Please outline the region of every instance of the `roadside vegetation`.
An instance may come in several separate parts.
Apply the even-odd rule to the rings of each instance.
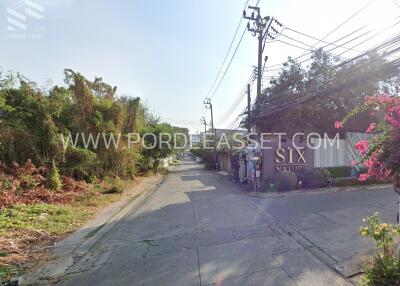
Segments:
[[[68,69],[65,72],[65,86],[53,86],[41,87],[19,74],[0,74],[0,281],[17,274],[25,269],[35,265],[39,257],[53,246],[54,242],[77,228],[89,218],[101,207],[118,200],[128,181],[135,183],[135,178],[142,176],[151,176],[155,172],[167,173],[166,169],[157,167],[161,160],[175,152],[170,146],[161,144],[158,139],[148,136],[144,142],[145,146],[155,144],[158,148],[152,150],[143,148],[140,144],[128,145],[126,138],[122,138],[119,145],[115,145],[118,134],[168,133],[172,136],[174,132],[188,133],[187,129],[172,126],[162,122],[137,98],[117,96],[116,88],[106,83],[100,78],[90,81],[80,74]],[[87,144],[83,135],[90,136],[103,135],[105,141],[99,140],[99,144]]]
[[[363,104],[359,105],[346,115],[342,120],[335,123],[336,128],[342,128],[350,119],[358,114],[368,112],[375,115],[379,120],[370,124],[365,132],[376,134],[368,140],[361,140],[354,146],[362,158],[363,164],[366,168],[366,172],[359,176],[360,181],[365,181],[373,179],[380,181],[391,180],[393,183],[393,189],[400,195],[400,101],[399,97],[384,93],[381,93],[376,96],[369,96],[365,97]],[[400,285],[400,253],[396,253],[394,245],[400,233],[400,227],[392,225],[382,222],[378,215],[375,214],[364,220],[365,226],[361,227],[360,232],[363,236],[372,237],[375,241],[378,249],[382,250],[367,264],[361,285],[371,286],[380,285]]]
[[[365,237],[369,237],[373,239],[379,252],[365,264],[365,272],[362,278],[361,283],[362,286],[375,286],[382,285],[395,286],[400,285],[400,253],[395,253],[395,241],[400,235],[400,227],[395,225],[388,224],[383,222],[377,212],[370,217],[363,219],[364,225],[360,227],[360,234]]]

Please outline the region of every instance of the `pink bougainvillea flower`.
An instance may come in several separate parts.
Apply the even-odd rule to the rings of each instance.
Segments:
[[[339,121],[336,121],[335,123],[335,127],[336,129],[343,128],[343,123]]]
[[[367,140],[360,140],[359,142],[355,144],[355,149],[363,156],[367,153],[368,147],[369,144]]]
[[[400,106],[395,106],[388,108],[385,114],[385,115],[384,119],[392,125],[392,127],[396,128],[400,128]]]
[[[364,174],[360,174],[359,179],[359,181],[363,182],[369,179],[371,175],[366,173]]]
[[[376,123],[371,123],[366,131],[367,133],[371,133],[376,127]]]

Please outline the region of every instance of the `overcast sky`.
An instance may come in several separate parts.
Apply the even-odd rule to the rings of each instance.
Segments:
[[[12,36],[14,32],[7,29],[10,24],[7,20],[7,8],[25,7],[24,1],[14,0],[0,0],[0,66],[3,71],[10,70],[21,73],[42,85],[50,79],[57,84],[62,84],[63,70],[68,67],[82,73],[89,79],[102,75],[104,81],[118,87],[118,95],[139,96],[163,119],[171,124],[189,127],[192,132],[202,131],[199,120],[204,114],[203,99],[207,94],[225,55],[242,13],[245,0],[127,0],[123,1],[101,0],[33,0],[42,10],[36,23],[41,27],[40,37],[36,39],[17,39]],[[321,39],[371,0],[273,0],[260,0],[262,16],[272,15],[286,26]],[[228,71],[213,99],[216,127],[227,127],[243,109],[245,105],[244,101],[227,118],[223,116],[245,85],[257,60],[257,40],[247,32]],[[399,0],[376,0],[356,16],[324,40],[331,42],[363,26],[369,25],[351,38],[371,29],[375,30],[359,40],[349,43],[350,47],[384,28],[384,34],[369,41],[355,49],[360,51],[380,42],[386,37],[398,33],[399,29],[385,30],[399,14]],[[288,56],[296,57],[305,51],[279,42],[266,44],[265,54],[269,57],[268,66],[283,62]],[[312,46],[316,41],[287,30],[283,33]],[[237,36],[241,37],[246,22],[244,20]],[[354,51],[342,55],[349,56],[358,53]],[[331,52],[342,53],[344,49],[337,49]],[[266,75],[274,75],[277,71],[271,71]],[[301,44],[290,41],[294,44],[307,48]],[[249,0],[253,6],[257,0]],[[32,15],[26,15],[28,23]],[[24,33],[30,33],[29,28]]]

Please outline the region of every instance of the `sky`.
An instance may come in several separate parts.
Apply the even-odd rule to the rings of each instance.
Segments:
[[[50,80],[55,84],[63,84],[63,69],[70,68],[81,73],[91,80],[100,75],[105,82],[117,87],[117,95],[140,97],[162,120],[178,126],[187,127],[194,133],[203,131],[199,118],[203,116],[210,121],[210,111],[204,109],[203,99],[209,95],[210,88],[218,72],[241,17],[245,0],[96,0],[0,0],[0,70],[18,72],[43,86]],[[346,58],[364,50],[397,33],[399,29],[386,29],[400,13],[400,0],[335,0],[260,0],[261,15],[274,17],[286,26],[321,39],[356,12],[368,4],[364,10],[323,40],[331,42],[367,24],[359,33],[373,29],[366,37],[380,31],[380,35],[350,51],[340,48],[332,52],[339,53],[349,51],[342,55]],[[246,31],[226,75],[212,99],[216,128],[235,127],[235,120],[246,106],[244,99],[234,111],[227,112],[244,87],[257,60],[257,39]],[[264,55],[268,56],[267,67],[283,62],[288,56],[297,57],[305,51],[276,41],[266,44]],[[9,21],[10,9],[24,14],[25,31]],[[285,34],[312,46],[316,41],[285,29]],[[243,20],[229,57],[228,62],[247,22]],[[281,39],[308,49],[308,47],[281,37]],[[276,75],[277,71],[269,71],[266,76]],[[255,87],[252,91],[252,101],[255,97]],[[249,4],[255,5],[256,0],[249,0]],[[9,30],[10,25],[16,30]],[[317,46],[326,45],[320,42]]]

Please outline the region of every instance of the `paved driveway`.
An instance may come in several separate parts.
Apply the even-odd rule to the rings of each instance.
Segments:
[[[302,247],[290,236],[284,233],[271,222],[263,207],[272,206],[272,202],[262,199],[249,197],[240,192],[237,186],[227,181],[220,175],[203,169],[201,165],[185,161],[184,164],[171,173],[157,191],[139,208],[132,209],[91,249],[90,253],[78,260],[68,271],[59,285],[158,285],[168,286],[211,285],[269,285],[349,285],[338,274],[332,271]],[[273,213],[284,219],[289,217],[277,207],[273,207]],[[284,200],[274,200],[283,207],[287,206]]]

